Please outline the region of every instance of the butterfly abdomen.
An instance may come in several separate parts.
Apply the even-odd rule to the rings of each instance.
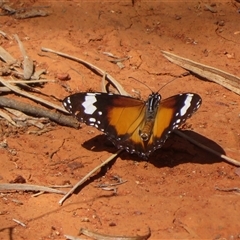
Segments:
[[[139,130],[139,134],[141,138],[144,142],[148,141],[151,135],[152,135],[152,131],[154,124],[155,120],[154,122],[154,119],[151,119],[147,121],[144,126],[142,130]]]

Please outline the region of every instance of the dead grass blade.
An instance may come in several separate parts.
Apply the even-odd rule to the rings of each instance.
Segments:
[[[14,35],[14,36],[16,40],[17,41],[21,52],[23,57],[23,65],[24,75],[24,79],[28,80],[29,79],[30,79],[33,73],[34,68],[33,61],[27,54],[27,53],[22,43],[17,34]]]
[[[19,126],[12,120],[12,119],[9,115],[1,110],[0,111],[0,116],[9,122],[13,125],[17,127]]]
[[[13,56],[2,47],[0,45],[0,58],[10,65],[16,63],[17,61]]]
[[[196,62],[176,55],[165,51],[162,51],[164,57],[165,57],[170,61],[206,79],[214,82],[234,92],[239,95],[240,95],[240,78],[236,76],[223,71],[213,67]]]
[[[92,70],[96,72],[100,75],[102,76],[106,75],[106,79],[110,81],[116,88],[121,95],[129,95],[124,89],[111,75],[106,73],[107,72],[94,65],[82,59],[66,54],[61,52],[55,51],[51,49],[42,47],[41,50],[45,52],[50,52],[58,55],[80,63],[86,66]]]

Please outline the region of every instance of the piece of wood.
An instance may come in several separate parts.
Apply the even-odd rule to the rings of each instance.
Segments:
[[[48,118],[53,121],[57,122],[59,124],[72,127],[75,128],[79,128],[79,123],[75,118],[71,116],[67,116],[57,112],[42,108],[21,102],[20,102],[16,100],[1,96],[0,97],[0,107],[6,107],[19,110],[20,111],[33,116],[39,117],[43,117]]]

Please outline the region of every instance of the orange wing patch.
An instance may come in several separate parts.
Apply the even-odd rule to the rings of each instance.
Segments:
[[[125,134],[132,135],[132,134],[140,124],[143,120],[144,116],[144,110],[142,106],[137,106],[135,107],[116,107],[110,110],[108,114],[109,125],[110,125],[116,129],[117,135],[123,135]]]
[[[129,99],[129,104],[125,102],[129,98],[125,98],[121,105],[121,102],[117,101],[117,104],[114,105],[115,107],[108,110],[108,115],[109,127],[105,132],[115,132],[112,136],[110,135],[111,140],[117,145],[121,148],[126,148],[124,147],[129,146],[129,151],[134,151],[139,144],[139,152],[145,151],[145,147],[144,143],[139,135],[139,131],[144,123],[145,117],[145,106],[144,102],[137,100],[133,101],[133,98]],[[112,129],[115,131],[108,131]]]

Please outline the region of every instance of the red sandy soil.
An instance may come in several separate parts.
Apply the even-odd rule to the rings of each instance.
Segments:
[[[74,92],[91,90],[100,91],[101,78],[83,65],[52,54],[41,52],[40,47],[51,48],[86,60],[105,70],[117,79],[128,92],[137,91],[146,99],[150,91],[146,87],[129,77],[134,77],[156,91],[186,70],[171,63],[162,56],[161,50],[165,50],[189,59],[221,69],[235,75],[239,75],[240,63],[240,35],[239,14],[240,4],[236,1],[164,1],[136,1],[133,7],[131,0],[110,2],[84,1],[44,1],[33,0],[23,2],[15,1],[14,6],[21,7],[48,6],[49,16],[26,19],[16,19],[11,16],[0,16],[0,29],[9,35],[18,34],[29,54],[34,60],[38,68],[44,67],[48,69],[46,79],[54,79],[57,74],[67,73],[72,77],[70,81],[45,84],[41,91],[61,99]],[[240,196],[233,192],[216,191],[215,187],[224,188],[240,187],[240,178],[236,171],[238,168],[202,150],[183,139],[173,134],[162,149],[158,150],[146,161],[124,152],[109,166],[90,179],[60,207],[58,203],[62,196],[57,194],[43,194],[37,197],[32,197],[32,192],[5,192],[0,194],[0,239],[64,239],[64,234],[77,236],[81,227],[104,234],[134,236],[146,233],[149,226],[151,230],[151,239],[236,239],[240,238]],[[1,156],[0,167],[0,183],[8,183],[21,176],[30,184],[49,186],[69,183],[75,184],[87,173],[106,159],[116,150],[98,130],[84,125],[78,130],[52,123],[50,131],[39,135],[28,133],[33,127],[22,129],[14,128],[4,120],[1,120],[1,141],[7,140],[8,147],[0,149]],[[233,158],[239,158],[240,135],[239,120],[240,108],[238,95],[214,83],[190,75],[171,82],[160,91],[163,98],[183,92],[195,92],[202,96],[203,103],[200,109],[185,125],[195,139]],[[117,194],[94,187],[101,183],[114,183],[112,177],[117,175],[127,182],[117,187]],[[15,40],[0,37],[1,45],[15,57],[21,60],[21,54]],[[119,57],[131,56],[130,60],[124,61],[125,68],[121,69],[110,61],[102,52],[110,52]],[[206,11],[205,4],[212,5],[217,12]],[[25,228],[11,220],[16,219],[26,224]]]

